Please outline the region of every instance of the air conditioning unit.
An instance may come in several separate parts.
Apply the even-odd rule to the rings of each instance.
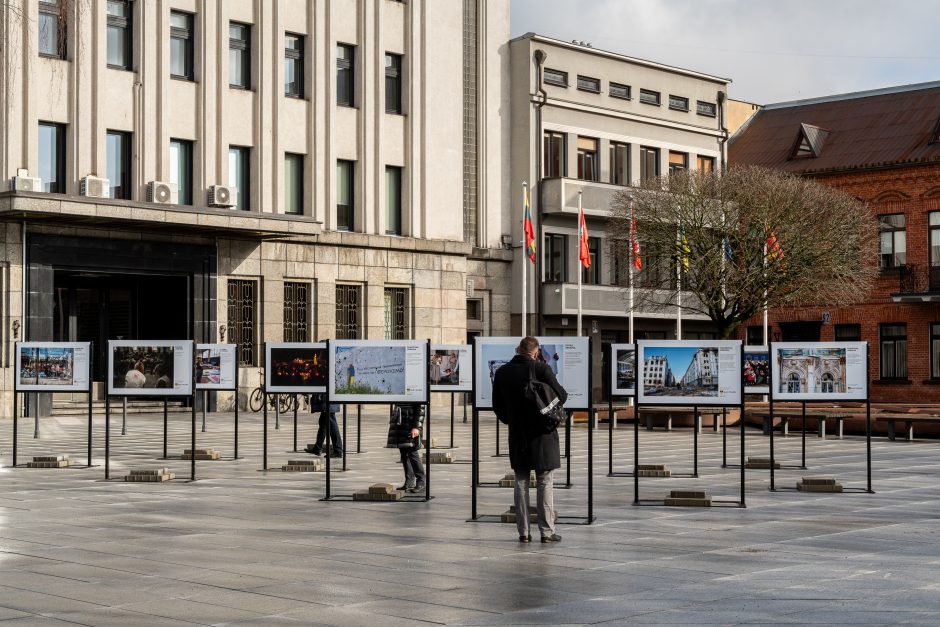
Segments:
[[[12,178],[11,189],[15,191],[38,192],[42,192],[42,185],[41,178],[37,177],[32,177],[21,175],[19,175]]]
[[[80,195],[89,197],[100,198],[110,198],[110,183],[109,179],[92,176],[87,176],[81,179],[80,188]]]
[[[237,188],[228,186],[213,185],[209,187],[208,204],[212,207],[235,207],[237,200]]]
[[[147,192],[147,201],[152,203],[165,204],[178,204],[178,188],[177,184],[158,181],[152,181],[148,183]]]

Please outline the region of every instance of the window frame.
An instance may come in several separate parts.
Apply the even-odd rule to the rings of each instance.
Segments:
[[[928,263],[931,268],[940,266],[940,211],[929,211],[927,223],[928,227]],[[934,244],[934,235],[937,235],[937,242],[936,247]],[[937,219],[936,224],[933,223],[935,216]],[[937,255],[935,255],[935,247]]]
[[[251,24],[229,20],[229,88],[239,89],[248,91],[252,90],[252,59],[252,39],[253,29]],[[239,82],[233,82],[232,52],[242,60],[240,76],[238,78]],[[241,30],[245,34],[244,38],[233,38],[232,33],[233,27]]]
[[[341,159],[337,159],[336,164],[337,187],[336,200],[336,230],[355,232],[355,190],[356,162],[352,160]],[[349,202],[345,205],[339,204],[340,172],[341,166],[348,169],[348,178],[345,189]],[[341,224],[341,208],[345,209],[346,224]]]
[[[124,43],[123,48],[124,64],[113,64],[109,61],[107,61],[107,68],[128,71],[134,71],[133,54],[133,35],[134,13],[134,4],[133,0],[107,0],[106,5],[106,48],[105,55],[107,60],[109,56],[107,32],[112,28],[118,28],[123,31]],[[126,12],[125,16],[119,16],[111,15],[108,10],[111,2],[117,2],[122,4],[125,8]]]
[[[259,281],[254,279],[238,278],[227,278],[227,338],[230,343],[236,344],[237,361],[239,365],[253,366],[257,365],[258,357],[258,291]]]
[[[639,101],[644,104],[660,107],[661,105],[661,92],[641,88],[640,91]]]
[[[383,323],[385,340],[399,340],[410,339],[412,329],[410,311],[410,291],[408,287],[392,286],[385,286],[383,292]]]
[[[881,380],[894,381],[903,381],[908,379],[909,372],[907,343],[908,339],[906,323],[887,322],[879,324],[879,374]],[[885,348],[887,344],[893,345],[893,364],[887,364],[886,359],[886,352]],[[885,335],[886,330],[892,328],[903,329],[903,335]],[[903,346],[903,363],[898,353],[898,346]]]
[[[577,89],[580,91],[585,91],[591,93],[601,93],[601,79],[584,75],[577,75],[576,79]]]
[[[542,71],[542,82],[546,84],[566,88],[569,86],[568,79],[568,72],[545,67]],[[550,78],[550,73],[551,73],[561,78],[558,79]]]
[[[929,345],[928,352],[930,356],[930,378],[933,380],[940,380],[940,323],[931,321],[928,325]]]
[[[686,112],[690,112],[690,99],[687,97],[678,96],[673,94],[669,94],[668,99],[668,108],[675,111]]]
[[[404,55],[390,52],[385,52],[385,114],[404,115],[403,108],[404,94],[403,96]]]
[[[883,271],[897,270],[907,265],[906,214],[902,212],[889,214],[878,215],[879,249],[879,268]],[[887,253],[884,252],[884,246],[885,242],[883,237],[885,233],[890,233],[891,252]],[[903,220],[903,226],[898,226],[889,224],[886,218],[893,218],[900,216]],[[903,239],[904,247],[903,252],[899,253],[898,248],[899,241]],[[899,254],[903,255],[903,259],[899,262],[898,258]]]
[[[588,243],[589,255],[591,262],[590,268],[584,268],[579,259],[578,265],[582,274],[582,283],[585,285],[602,285],[601,260],[601,238],[594,236],[588,236]]]
[[[715,157],[711,156],[703,155],[696,155],[696,169],[701,172],[714,172],[715,170],[717,161]],[[705,163],[709,163],[708,167],[703,168],[702,165]]]
[[[177,185],[177,205],[193,205],[193,152],[194,142],[189,140],[170,138],[170,172],[172,173],[174,145],[178,146],[176,169],[178,173],[177,181],[172,180],[172,174],[170,175],[171,182]]]
[[[235,209],[245,211],[249,211],[251,206],[251,147],[247,146],[233,145],[229,145],[229,174],[228,178],[229,182],[229,186],[235,187],[237,191]],[[244,179],[243,182],[237,181],[233,182],[232,161],[235,157],[238,168],[238,175]]]
[[[361,339],[363,328],[363,312],[364,308],[362,284],[335,283],[335,314],[334,318],[335,332],[335,339]],[[350,321],[349,313],[353,310],[355,320]],[[347,297],[351,294],[355,294],[354,303]]]
[[[357,46],[338,42],[336,45],[336,102],[337,106],[355,108],[356,104],[355,73],[356,51]],[[340,78],[341,74],[346,75],[345,85],[347,86],[345,90],[340,90]],[[341,58],[340,53],[341,50],[350,56],[347,58]]]
[[[65,180],[66,170],[66,124],[44,121],[38,121],[37,154],[39,160],[39,175],[42,179],[42,192],[47,193],[57,193],[62,194],[66,193],[66,184]],[[51,190],[52,183],[42,176],[43,171],[42,158],[42,128],[52,129],[55,133],[54,143],[55,157],[52,169],[56,174],[55,190]],[[51,189],[45,189],[48,183]]]
[[[563,178],[567,176],[567,133],[551,130],[543,130],[543,176],[546,178]],[[558,159],[550,161],[548,156],[555,154],[549,150],[550,146],[556,146],[560,149],[557,151]],[[548,168],[549,163],[553,163],[557,161],[559,172],[554,167]]]
[[[545,232],[543,241],[544,249],[543,267],[545,276],[543,282],[548,283],[568,283],[568,235],[563,233]]]
[[[483,299],[476,298],[466,299],[466,316],[467,320],[478,321],[483,321]]]
[[[38,3],[37,30],[37,52],[40,57],[54,59],[67,60],[68,46],[67,42],[68,36],[67,21],[63,13],[64,8],[58,1],[52,2],[41,0]],[[42,32],[44,16],[53,18],[56,26],[54,34],[56,53],[42,51],[41,45],[43,41]]]
[[[285,78],[284,89],[284,97],[301,99],[305,99],[305,64],[306,36],[302,34],[290,32],[285,32],[284,47],[284,61],[285,65],[284,74]],[[288,63],[294,65],[294,73],[295,79],[292,83],[288,83],[287,78],[288,75],[287,70]],[[296,46],[291,46],[287,43],[292,39],[296,42]],[[295,89],[290,88],[291,85],[296,85]]]
[[[623,100],[632,100],[632,87],[629,85],[610,81],[608,84],[608,95],[611,97]],[[622,95],[614,93],[614,89],[622,89],[626,95]]]
[[[106,161],[108,165],[108,176],[111,194],[109,198],[120,200],[132,200],[134,181],[131,167],[132,157],[132,132],[109,129],[106,132]],[[115,185],[110,167],[111,138],[118,138],[121,152],[119,160],[121,179],[120,185]],[[121,188],[121,195],[115,195],[115,188]]]
[[[169,66],[171,79],[195,82],[195,14],[174,9],[170,11],[170,37],[171,41]],[[183,42],[185,57],[182,61],[184,65],[185,74],[173,74],[173,48],[172,43],[173,39]],[[187,24],[185,28],[172,25],[173,15],[185,17]]]
[[[614,185],[627,186],[631,185],[631,144],[625,142],[609,141],[609,159],[610,183]],[[618,159],[616,155],[620,148],[625,157],[623,161],[622,167],[617,167]],[[618,181],[619,177],[624,180]]]
[[[311,342],[310,332],[311,328],[311,304],[312,284],[308,281],[285,280],[283,284],[282,335],[284,342]]]
[[[577,137],[578,144],[576,149],[577,155],[577,178],[584,181],[595,182],[599,180],[600,168],[600,141],[598,138],[579,135]],[[581,140],[593,142],[594,146],[592,150],[581,147]],[[590,166],[590,176],[588,176],[588,166]]]
[[[646,181],[661,175],[661,149],[657,147],[646,146],[640,145],[640,181]],[[655,171],[652,173],[647,172],[647,159],[645,155],[654,154]]]
[[[696,114],[712,118],[717,117],[717,104],[709,102],[696,100]]]
[[[687,171],[689,168],[689,153],[675,150],[669,150],[669,160],[668,165],[670,174],[682,171]],[[680,164],[673,162],[673,156],[682,156],[682,163]]]
[[[834,340],[838,342],[847,341],[861,341],[861,325],[857,323],[834,324],[833,334]],[[852,333],[844,333],[849,330]]]
[[[403,169],[401,166],[386,165],[385,170],[385,234],[399,236],[403,235],[403,186],[404,182]],[[397,192],[393,198],[390,186],[390,176],[395,184]],[[392,207],[392,201],[396,201],[396,205]]]
[[[285,177],[283,182],[284,186],[283,192],[284,200],[282,209],[283,215],[304,215],[305,203],[305,187],[304,183],[305,175],[305,155],[301,153],[284,152],[284,171]],[[296,173],[297,177],[292,186],[288,184],[287,178],[290,172]],[[290,205],[295,205],[296,209],[290,211]],[[293,197],[292,199],[290,191],[294,189]],[[289,166],[289,162],[294,164]]]

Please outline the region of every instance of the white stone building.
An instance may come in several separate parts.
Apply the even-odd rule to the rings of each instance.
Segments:
[[[668,359],[664,356],[652,356],[644,359],[643,382],[644,387],[659,389],[665,387],[673,387],[675,384],[675,377],[670,367]]]
[[[684,388],[698,388],[706,386],[717,386],[719,377],[718,368],[718,350],[713,348],[708,349],[699,349],[693,357],[681,381]]]

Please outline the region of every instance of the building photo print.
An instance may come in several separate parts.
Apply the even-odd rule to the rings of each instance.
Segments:
[[[170,346],[115,346],[113,350],[113,389],[174,388],[174,349]]]
[[[291,347],[289,348],[271,348],[270,353],[270,362],[268,367],[272,369],[270,381],[272,387],[314,387],[325,386],[327,381],[327,367],[328,357],[326,348],[311,348]]]
[[[643,378],[644,392],[646,396],[662,396],[717,397],[719,392],[718,348],[678,347],[653,347],[646,348],[644,355],[644,371]]]
[[[846,392],[846,348],[798,348],[796,349],[781,349],[778,353],[779,393],[809,393],[840,394]]]
[[[21,347],[20,368],[19,376],[21,385],[71,385],[73,382],[74,348],[65,348]]]

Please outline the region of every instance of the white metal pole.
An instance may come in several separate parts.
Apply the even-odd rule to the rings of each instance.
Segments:
[[[583,334],[582,327],[582,282],[583,266],[580,257],[580,252],[581,242],[583,237],[582,226],[583,207],[582,200],[582,191],[579,190],[578,194],[579,204],[578,233],[577,249],[578,253],[577,275],[578,297],[577,324],[577,335],[580,336]]]
[[[631,247],[630,256],[630,262],[628,267],[629,303],[629,324],[628,329],[629,343],[634,343],[634,309],[635,303],[634,299],[633,270],[634,272],[633,256],[633,252]]]
[[[525,222],[526,216],[525,211],[528,206],[528,200],[527,181],[522,183],[523,189],[523,205],[524,209],[522,221],[522,247],[521,245],[522,257],[521,263],[522,269],[521,312],[521,334],[523,337],[527,336],[527,276],[528,270],[527,245],[525,229]]]
[[[682,286],[681,277],[684,249],[683,241],[681,239],[681,231],[677,231],[677,248],[678,250],[676,272],[677,276],[677,292],[676,301],[677,307],[676,330],[676,340],[682,340]]]

